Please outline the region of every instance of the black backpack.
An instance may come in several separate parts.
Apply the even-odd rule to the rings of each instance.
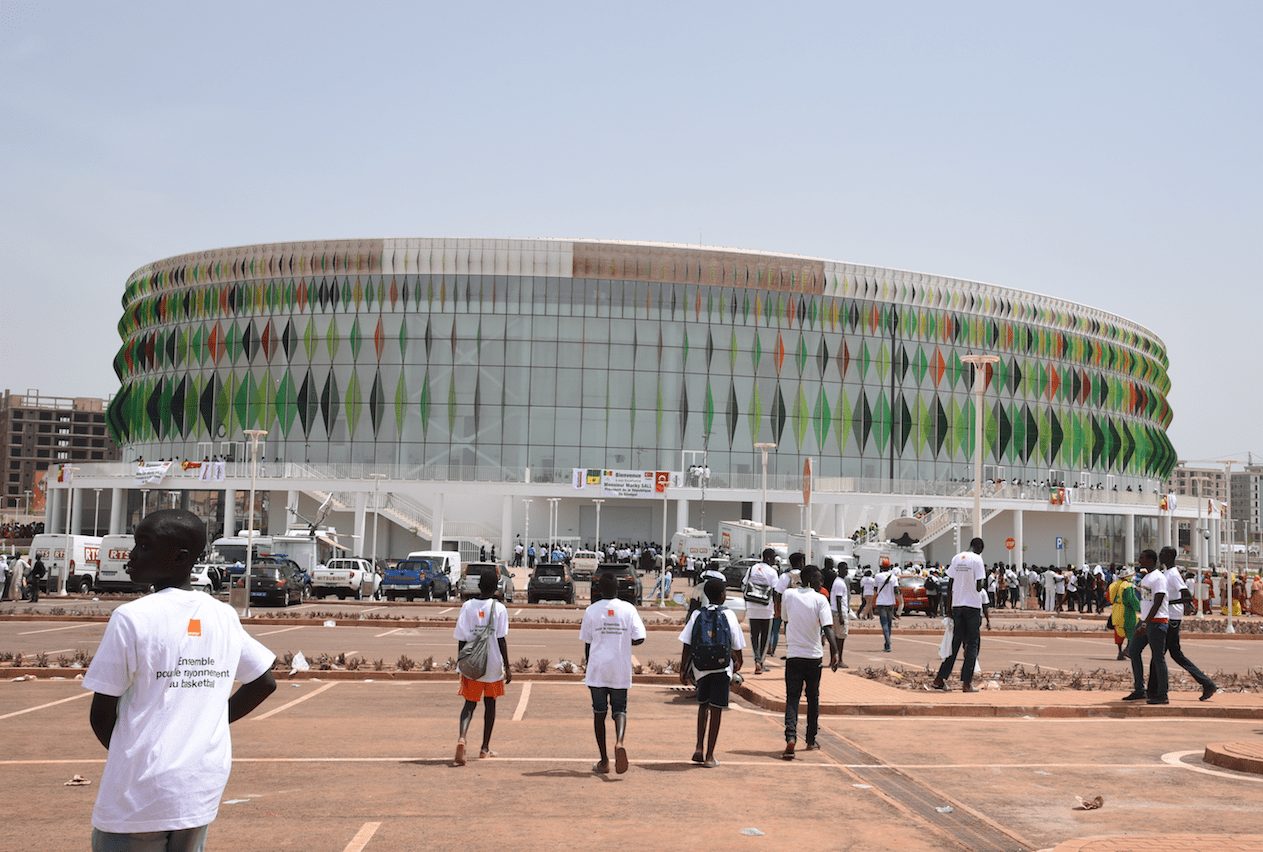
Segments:
[[[726,607],[718,605],[709,605],[699,610],[695,618],[691,636],[690,648],[691,662],[694,669],[703,672],[724,669],[728,666],[731,660],[732,632],[726,613]]]

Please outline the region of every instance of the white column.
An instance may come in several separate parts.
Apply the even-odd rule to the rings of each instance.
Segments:
[[[1124,564],[1134,564],[1136,555],[1135,544],[1135,515],[1129,512],[1125,517]]]
[[[74,528],[69,532],[76,535],[81,534],[84,527],[83,518],[83,499],[84,489],[80,488],[71,489],[72,515],[71,522]]]
[[[501,529],[500,542],[497,555],[508,562],[512,563],[513,540],[512,536],[513,522],[512,518],[513,504],[513,497],[505,493],[502,497],[501,516]]]
[[[441,492],[435,494],[433,514],[433,550],[442,550],[443,534],[445,495]]]
[[[227,488],[223,491],[224,507],[224,528],[223,537],[229,537],[236,536],[238,532],[236,525],[236,499],[237,493],[235,489]]]
[[[1019,509],[1012,512],[1015,546],[1013,560],[1019,569],[1024,561],[1024,511]]]
[[[1086,512],[1081,511],[1076,513],[1075,542],[1075,551],[1074,564],[1081,567],[1086,563]]]
[[[1171,533],[1172,523],[1171,516],[1165,513],[1160,513],[1158,520],[1158,540],[1159,548],[1167,546],[1173,546]]]
[[[126,520],[125,516],[126,508],[126,497],[127,491],[122,488],[116,487],[111,489],[111,495],[109,525],[109,531],[111,535],[120,535],[125,533]]]
[[[689,526],[689,520],[690,500],[681,498],[676,500],[677,515],[676,530],[679,531],[684,529]],[[664,541],[664,547],[668,544]]]
[[[64,533],[64,505],[62,501],[64,491],[60,488],[49,487],[47,491],[45,517],[45,533],[54,534]]]
[[[367,557],[369,545],[365,537],[366,529],[366,518],[369,496],[367,492],[357,492],[356,497],[354,515],[354,541],[355,555]]]
[[[834,525],[833,536],[840,538],[849,537],[851,531],[846,529],[844,508],[840,502],[834,506]]]

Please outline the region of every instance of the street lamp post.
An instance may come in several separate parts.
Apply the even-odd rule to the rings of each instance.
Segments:
[[[1227,568],[1225,592],[1225,600],[1227,612],[1227,619],[1225,632],[1231,634],[1236,632],[1233,622],[1233,605],[1232,596],[1234,560],[1232,548],[1233,530],[1232,508],[1231,499],[1231,467],[1237,460],[1220,460],[1225,468],[1224,483],[1227,496],[1226,510],[1228,529]]]
[[[99,502],[100,494],[103,489],[98,487],[99,488],[94,488],[95,496],[94,521],[93,535],[99,535]]]
[[[250,612],[251,575],[253,544],[257,531],[254,527],[253,517],[256,494],[258,459],[258,451],[260,439],[268,434],[267,430],[245,430],[245,434],[251,437],[251,480],[249,509],[247,519],[247,543],[245,573],[245,601],[244,616],[249,618]]]
[[[600,526],[601,504],[606,501],[603,499],[593,499],[592,501],[596,506],[596,526],[595,545],[594,550],[601,552]]]
[[[377,544],[379,509],[379,489],[380,481],[385,478],[385,474],[377,473],[373,473],[368,475],[374,479],[374,504],[373,527],[373,535],[371,555],[375,572],[376,570]]]
[[[524,561],[528,570],[530,567],[530,552],[531,546],[529,534],[529,514],[530,504],[533,502],[531,498],[523,498],[524,508]]]
[[[768,452],[778,446],[774,443],[755,443],[755,447],[761,450],[762,456],[762,494],[761,511],[762,543],[759,558],[762,559],[763,553],[767,548],[767,488]]]
[[[58,578],[56,596],[65,596],[67,592],[66,586],[72,560],[72,546],[71,539],[72,533],[73,483],[74,472],[79,469],[72,466],[65,466],[62,471],[67,475],[66,541],[64,559]]]
[[[975,452],[973,538],[981,538],[982,515],[981,508],[981,491],[983,444],[983,435],[985,424],[983,409],[983,399],[986,383],[986,366],[998,362],[999,356],[983,354],[971,354],[962,357],[961,360],[972,365],[974,369],[975,416]]]

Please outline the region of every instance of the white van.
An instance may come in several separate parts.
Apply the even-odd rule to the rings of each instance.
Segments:
[[[33,537],[29,559],[33,564],[36,556],[41,557],[46,569],[46,575],[40,586],[53,594],[60,588],[61,578],[65,578],[65,589],[69,592],[90,592],[96,585],[99,566],[99,554],[102,538],[94,536],[55,534],[43,534]],[[67,566],[66,548],[69,541],[70,549],[69,565]]]
[[[435,569],[448,576],[452,593],[456,593],[462,576],[460,554],[456,551],[416,551],[408,554],[408,559],[424,559],[429,560]]]
[[[100,566],[97,585],[101,590],[129,591],[136,588],[125,570],[134,542],[134,535],[109,535],[102,537],[100,549]]]

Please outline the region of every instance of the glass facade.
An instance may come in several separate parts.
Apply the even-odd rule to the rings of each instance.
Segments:
[[[117,440],[143,456],[195,458],[250,428],[269,429],[266,456],[294,461],[448,466],[455,471],[530,468],[536,480],[568,475],[572,467],[679,469],[682,450],[705,450],[714,478],[758,469],[756,442],[775,442],[772,472],[794,473],[810,455],[819,475],[918,480],[971,479],[974,409],[972,369],[960,356],[983,351],[1002,358],[986,372],[985,459],[996,478],[1041,480],[1085,472],[1124,481],[1166,477],[1176,459],[1164,431],[1170,419],[1165,351],[1157,337],[1121,318],[1045,297],[965,281],[796,257],[631,243],[483,240],[372,240],[243,247],[171,258],[140,269],[127,282],[116,367],[122,386],[110,405],[109,422]]]

